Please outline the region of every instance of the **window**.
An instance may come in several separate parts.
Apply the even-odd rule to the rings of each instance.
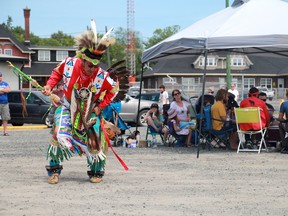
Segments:
[[[235,57],[231,59],[231,65],[237,67],[246,65],[244,63],[244,62],[243,58],[239,57]]]
[[[217,66],[217,63],[215,58],[213,57],[207,57],[207,66]],[[205,62],[205,57],[202,57],[200,63],[199,61],[199,66],[204,66]]]
[[[223,88],[227,86],[226,82],[226,78],[223,78],[219,77],[219,89]]]
[[[50,51],[43,50],[39,50],[38,53],[38,61],[50,61]]]
[[[12,56],[12,49],[4,49],[4,54],[11,56]]]
[[[195,88],[195,78],[192,78],[182,77],[182,89],[187,91],[192,90],[196,89]]]
[[[56,51],[56,61],[61,61],[65,59],[68,55],[68,51]]]
[[[176,78],[171,78],[173,77],[167,78],[169,77],[165,77],[162,79],[163,83],[170,84],[176,84],[177,82]]]
[[[262,86],[269,88],[267,89],[272,89],[272,78],[261,78],[260,81],[260,86],[261,86],[264,87]]]
[[[238,88],[238,79],[236,78],[232,78],[231,83],[232,84],[234,84],[236,89]]]
[[[244,78],[244,89],[249,89],[254,86],[255,86],[255,78]]]

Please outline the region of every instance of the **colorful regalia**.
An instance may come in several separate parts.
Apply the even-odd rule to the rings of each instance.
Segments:
[[[47,86],[52,88],[59,82],[63,80],[64,86],[64,95],[61,106],[57,108],[55,115],[56,130],[53,135],[47,152],[47,156],[50,160],[50,165],[46,167],[49,177],[48,181],[53,184],[58,182],[62,167],[60,164],[64,159],[69,159],[73,154],[86,155],[89,169],[87,172],[91,182],[101,182],[104,174],[106,159],[106,155],[108,148],[107,144],[113,136],[121,131],[106,121],[101,115],[97,114],[96,109],[100,111],[110,104],[117,94],[119,90],[119,83],[112,71],[118,71],[117,67],[113,67],[106,71],[100,68],[98,65],[103,54],[110,44],[114,42],[113,38],[109,37],[110,31],[98,42],[95,23],[92,19],[91,23],[92,31],[87,31],[76,39],[78,50],[76,57],[68,57],[55,68],[47,82]],[[114,76],[114,81],[109,75]],[[123,67],[119,70],[123,73]]]

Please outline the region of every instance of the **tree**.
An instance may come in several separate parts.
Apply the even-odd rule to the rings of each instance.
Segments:
[[[109,50],[111,62],[111,64],[115,63],[124,59],[126,59],[126,42],[127,30],[121,27],[118,27],[114,32],[114,36],[116,41],[115,44],[110,47]],[[137,32],[135,33],[136,41],[136,74],[139,74],[141,70],[141,58],[143,50],[143,47],[142,42],[139,35],[140,35],[139,32]],[[104,54],[103,61],[104,63],[108,64],[107,57],[108,56]]]
[[[74,37],[66,34],[61,31],[56,32],[58,33],[53,33],[50,38],[41,38],[37,36],[31,32],[30,35],[30,44],[38,46],[71,46],[75,45]],[[114,31],[114,36],[116,40],[115,44],[109,48],[109,52],[110,56],[111,64],[115,63],[124,59],[126,59],[126,42],[127,30],[121,27],[120,27]],[[13,20],[9,15],[6,23],[1,24],[6,28],[21,42],[25,41],[24,34],[25,36],[25,30],[20,26],[12,27]],[[136,75],[140,73],[142,64],[141,60],[143,49],[143,42],[140,37],[140,33],[136,31],[135,35],[136,43]],[[150,44],[157,43],[151,41],[156,41],[155,38],[158,38],[158,41],[162,40],[178,31],[180,27],[174,26],[168,27],[163,30],[155,30],[154,34],[154,38],[149,39]],[[102,61],[108,65],[107,53],[105,53],[103,57]],[[100,39],[103,35],[99,35]]]
[[[51,35],[51,39],[53,39],[59,42],[59,44],[62,44],[59,46],[73,46],[75,42],[74,43],[74,38],[71,36],[66,34],[61,31],[58,31],[58,32]]]
[[[51,38],[41,38],[37,36],[32,33],[30,33],[30,44],[32,45],[45,46],[73,46],[74,44],[74,38],[71,36],[66,34],[61,31],[58,31],[58,32],[51,35]],[[13,27],[12,22],[13,24],[13,20],[9,15],[6,23],[2,23],[2,25],[14,35],[18,41],[23,42],[25,41],[24,34],[25,36],[25,30],[20,26]]]
[[[173,26],[169,26],[163,29],[157,29],[153,32],[153,36],[151,38],[150,37],[146,43],[144,43],[146,49],[149,48],[165,39],[176,33],[180,30],[180,26],[179,25],[175,25]]]

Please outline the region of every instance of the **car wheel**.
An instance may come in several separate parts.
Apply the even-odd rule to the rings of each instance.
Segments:
[[[53,124],[54,123],[51,123],[47,115],[45,118],[45,126],[46,124],[48,128],[51,128]]]
[[[144,120],[145,117],[148,110],[144,110],[140,111],[138,118],[138,125],[141,126],[147,126],[146,120]]]
[[[25,124],[23,123],[12,123],[12,126],[23,126]]]

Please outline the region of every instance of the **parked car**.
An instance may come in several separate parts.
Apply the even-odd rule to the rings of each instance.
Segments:
[[[11,118],[12,119],[8,122],[10,123],[14,126],[22,126],[26,123],[42,124],[46,124],[49,128],[52,126],[50,122],[47,117],[49,108],[51,103],[49,97],[44,95],[39,91],[32,91],[24,90],[23,92],[24,96],[26,99],[26,107],[28,115],[27,117],[23,117],[22,110],[23,112],[23,107],[21,101],[21,96],[20,91],[12,91],[8,94],[8,98]],[[0,124],[2,124],[2,121],[0,120]]]
[[[145,126],[147,125],[144,119],[144,118],[152,103],[155,103],[155,101],[147,100],[141,100],[140,102],[139,115],[137,120],[138,104],[139,99],[136,99],[130,96],[131,95],[126,95],[126,98],[122,101],[121,102],[121,109],[120,116],[124,122],[136,123],[137,124],[140,126]]]
[[[148,93],[141,93],[141,100],[148,100],[156,102],[159,102],[160,92],[150,92]],[[171,94],[172,93],[168,93],[169,97],[170,104],[172,102],[173,98]],[[138,99],[139,99],[140,94],[137,95],[133,98]]]
[[[141,95],[141,100],[150,100],[155,102],[159,102],[160,92],[160,91],[158,92],[142,92]],[[191,98],[187,95],[181,90],[180,89],[181,95],[182,97],[188,101],[190,100],[193,105],[194,99],[196,97],[191,97]],[[171,92],[168,92],[169,100],[170,104],[173,100],[173,98]],[[140,94],[139,94],[134,97],[136,99],[138,99]]]
[[[262,92],[266,93],[267,97],[270,101],[273,100],[274,96],[274,91],[273,90],[269,90],[267,87],[263,87],[259,86],[257,87],[256,88],[260,91],[258,92]]]
[[[122,109],[121,107],[120,117],[126,122],[138,123],[139,126],[145,126],[147,125],[144,119],[145,116],[147,112],[150,108],[151,104],[159,101],[160,92],[152,92],[148,93],[143,93],[142,92],[141,97],[138,120],[137,117],[139,95],[138,95],[134,98],[130,97],[132,96],[126,95],[126,96],[125,100],[121,101]],[[183,93],[183,95],[182,96],[191,102],[194,107],[195,105],[195,97],[191,97],[191,98]],[[169,99],[170,103],[171,103],[173,99],[171,93],[169,93]]]
[[[132,97],[134,97],[138,95],[140,91],[140,87],[138,86],[134,86],[130,87],[127,93],[129,95]],[[145,93],[145,91],[142,91],[142,93]]]

